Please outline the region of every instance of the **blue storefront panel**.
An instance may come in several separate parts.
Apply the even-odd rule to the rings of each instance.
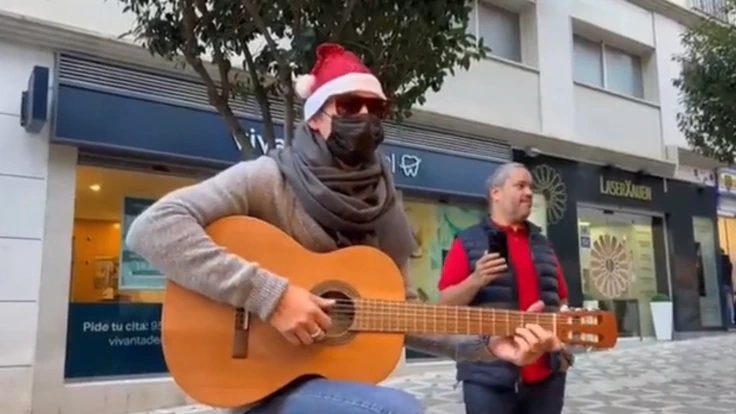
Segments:
[[[167,370],[161,345],[161,316],[162,308],[161,304],[137,303],[70,303],[68,318],[65,376],[67,379],[150,374],[166,374]]]
[[[88,147],[135,152],[143,152],[164,158],[226,166],[230,165],[240,160],[240,154],[234,141],[220,115],[212,112],[64,85],[60,85],[58,93],[58,107],[56,117],[55,141]],[[484,198],[484,180],[499,163],[487,159],[464,156],[391,143],[384,143],[380,150],[388,159],[396,177],[396,185],[403,189],[413,189],[440,194]],[[257,153],[264,148],[263,135],[263,124],[259,120],[243,118],[241,122]],[[276,136],[283,136],[283,127],[276,126]]]

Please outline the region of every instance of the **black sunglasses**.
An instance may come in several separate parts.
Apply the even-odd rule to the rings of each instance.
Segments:
[[[336,112],[340,116],[349,116],[358,114],[365,108],[367,112],[379,118],[384,119],[390,114],[391,107],[390,102],[384,99],[371,97],[364,97],[346,94],[348,95],[340,95],[335,97]]]

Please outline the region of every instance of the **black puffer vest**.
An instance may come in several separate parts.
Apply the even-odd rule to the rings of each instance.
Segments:
[[[530,245],[540,289],[540,296],[548,311],[556,311],[560,305],[560,298],[558,290],[557,267],[556,257],[545,236],[541,234],[540,228],[531,223],[527,222]],[[468,381],[488,386],[514,389],[520,381],[520,369],[514,365],[505,361],[483,362],[473,362],[467,361],[457,363],[457,381]],[[509,263],[509,271],[481,289],[474,298],[470,305],[477,306],[519,310],[517,282],[513,266]],[[486,217],[484,221],[465,230],[458,234],[458,238],[462,244],[468,257],[471,271],[475,270],[476,263],[488,248],[488,241],[493,232],[503,232]]]

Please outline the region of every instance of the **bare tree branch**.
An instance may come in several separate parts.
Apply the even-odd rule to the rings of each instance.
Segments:
[[[292,0],[290,3],[293,15],[294,15],[294,20],[292,28],[292,34],[295,39],[299,39],[301,36],[303,31],[302,20],[302,1]]]
[[[251,0],[241,0],[243,5],[251,16],[252,19],[258,29],[264,37],[269,47],[276,57],[278,64],[282,67],[288,67],[288,63],[283,54],[279,51],[278,45],[269,32],[267,24],[260,14],[258,9]]]
[[[264,86],[259,80],[259,76],[253,55],[249,48],[247,43],[243,41],[242,52],[244,56],[244,63],[251,79],[253,92],[260,107],[263,120],[266,143],[269,149],[275,148],[275,131],[272,117],[270,109],[270,102]]]
[[[202,16],[202,18],[199,24],[203,28],[207,29],[209,25],[214,21],[214,15],[208,11],[207,7],[206,0],[196,0],[195,4],[196,8]]]
[[[222,51],[215,48],[215,62],[219,69],[221,78],[222,92],[218,91],[218,87],[203,64],[198,52],[196,30],[197,20],[192,0],[179,0],[182,11],[184,31],[185,45],[182,49],[186,60],[194,69],[203,81],[206,87],[209,101],[222,115],[231,133],[240,145],[244,157],[249,157],[251,146],[243,128],[229,106],[229,95],[231,86],[229,80],[230,62],[222,56]]]
[[[293,131],[296,122],[295,105],[295,94],[294,85],[292,81],[293,70],[290,66],[288,75],[284,75],[282,83],[285,88],[284,100],[285,102],[285,123],[286,127],[289,131]],[[294,39],[301,40],[303,32],[302,18],[303,16],[303,1],[297,0],[290,1],[293,15],[292,35]],[[284,133],[285,146],[291,146],[293,138],[292,133]]]
[[[333,39],[339,39],[350,21],[353,11],[356,5],[358,0],[349,0],[343,12],[342,18],[340,23],[333,35]]]
[[[288,104],[285,112],[284,137],[285,142],[291,143],[294,129],[293,104],[293,88],[291,76],[291,69],[288,61],[269,32],[267,24],[259,12],[252,0],[240,0],[250,15],[254,23],[263,36],[276,59],[278,70],[278,78],[281,84],[288,91],[286,94],[286,100],[291,100],[293,109],[289,110]]]
[[[286,71],[281,72],[282,85],[286,88],[285,99],[285,117],[284,122],[285,126],[284,137],[284,143],[286,146],[290,146],[292,142],[295,125],[295,119],[294,102],[295,96],[294,85],[291,81],[292,75],[291,70],[289,67]]]

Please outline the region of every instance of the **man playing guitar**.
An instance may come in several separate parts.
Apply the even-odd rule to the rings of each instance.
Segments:
[[[239,163],[201,183],[174,191],[162,198],[137,218],[130,228],[126,241],[129,247],[167,275],[176,284],[214,300],[244,309],[270,324],[295,346],[309,346],[323,339],[331,320],[328,314],[333,302],[316,296],[255,263],[248,262],[217,245],[205,232],[205,227],[223,217],[241,215],[254,217],[278,227],[308,249],[318,252],[329,252],[343,247],[362,244],[376,247],[391,257],[403,272],[408,300],[417,300],[405,271],[415,244],[409,223],[397,198],[391,173],[377,149],[384,138],[382,120],[389,114],[389,106],[379,81],[355,55],[334,44],[322,44],[317,51],[317,61],[312,73],[297,80],[297,90],[304,99],[304,122],[297,126],[293,146],[273,151],[256,159]],[[413,397],[398,390],[371,385],[307,377],[299,380],[254,405],[238,410],[253,414],[272,413],[362,413],[371,412],[415,414],[424,412],[421,404]],[[408,335],[405,345],[418,351],[460,360],[488,361],[499,359],[521,366],[534,362],[542,355],[559,349],[561,345],[553,333],[533,324],[517,329],[513,337],[444,336]],[[541,310],[541,303],[533,305],[531,310]]]

